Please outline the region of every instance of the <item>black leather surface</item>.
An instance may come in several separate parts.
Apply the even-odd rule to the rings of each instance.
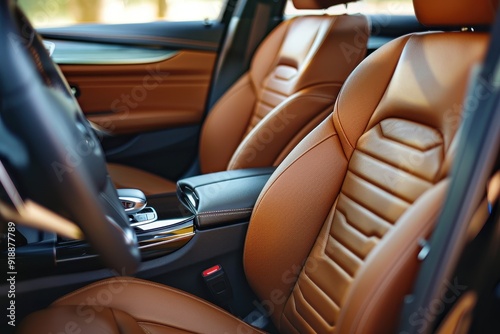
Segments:
[[[177,184],[177,189],[178,195],[181,200],[193,213],[196,217],[196,221],[198,228],[203,229],[243,221],[250,218],[255,203],[263,187],[275,169],[273,166],[269,168],[258,168],[226,171],[202,175],[179,180]]]

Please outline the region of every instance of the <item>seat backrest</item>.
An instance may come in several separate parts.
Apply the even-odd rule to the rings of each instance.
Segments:
[[[447,188],[447,177],[469,77],[473,66],[483,59],[489,38],[488,33],[458,32],[422,33],[403,36],[383,46],[362,62],[347,80],[338,97],[333,113],[304,139],[279,166],[263,190],[254,209],[246,240],[244,256],[245,271],[251,285],[281,333],[327,332],[354,333],[390,333],[397,326],[404,295],[410,292],[418,265],[419,239],[428,237],[432,230]],[[487,0],[414,0],[417,16],[423,24],[462,26],[492,23],[497,5]],[[423,318],[417,315],[416,323]]]
[[[268,35],[256,51],[249,70],[223,95],[210,112],[203,126],[200,143],[200,163],[202,173],[206,173],[232,169],[270,166],[279,164],[297,143],[330,113],[338,93],[346,78],[365,56],[369,29],[367,19],[360,15],[318,16],[297,16],[282,23]],[[349,2],[354,0],[325,0],[321,1],[293,0],[296,8],[318,9]]]

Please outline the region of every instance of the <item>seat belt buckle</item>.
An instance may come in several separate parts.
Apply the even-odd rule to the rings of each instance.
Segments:
[[[231,312],[231,306],[233,298],[232,289],[228,278],[221,265],[215,265],[203,271],[201,275],[211,294],[214,299],[218,304]]]

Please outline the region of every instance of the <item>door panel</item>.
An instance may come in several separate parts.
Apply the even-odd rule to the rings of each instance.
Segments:
[[[111,135],[101,138],[108,160],[140,168],[172,180],[178,179],[191,167],[197,155],[199,133],[220,41],[225,25],[218,22],[206,23],[200,22],[156,22],[136,24],[91,24],[39,30],[44,39],[54,43],[55,47],[52,57],[59,66],[76,93],[79,102],[88,119],[107,131]]]
[[[76,88],[79,102],[88,119],[96,123],[113,134],[137,134],[148,131],[195,124],[201,122],[216,55],[214,52],[186,51],[179,51],[171,54],[168,58],[160,62],[139,64],[122,65],[64,65],[60,66],[70,85]]]

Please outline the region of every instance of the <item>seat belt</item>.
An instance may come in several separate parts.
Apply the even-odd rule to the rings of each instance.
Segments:
[[[205,117],[217,101],[225,92],[248,68],[252,57],[255,50],[268,33],[280,22],[285,0],[279,0],[275,2],[272,0],[250,1],[244,0],[237,0],[232,16],[228,19],[225,14],[227,22],[227,29],[214,72],[209,97],[207,101]]]
[[[251,28],[247,46],[245,54],[244,63],[250,63],[252,57],[254,52],[258,46],[265,37],[267,35],[269,22],[270,22],[272,13],[272,9],[271,4],[267,3],[259,2],[256,7],[254,17]]]

